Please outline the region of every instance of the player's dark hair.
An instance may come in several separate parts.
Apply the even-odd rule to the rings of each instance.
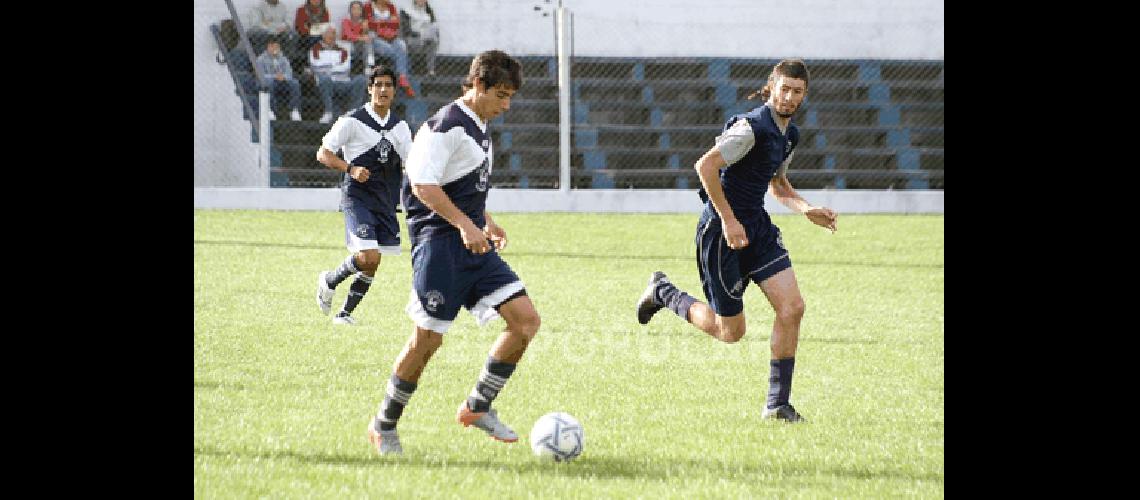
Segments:
[[[504,84],[517,92],[522,86],[521,65],[516,59],[499,50],[489,50],[477,55],[472,61],[468,74],[464,79],[462,85],[465,92],[473,87],[475,78],[483,82],[487,91],[499,84]]]
[[[773,69],[768,77],[767,82],[763,88],[747,96],[748,101],[759,95],[762,101],[767,101],[771,94],[771,88],[778,76],[801,79],[807,84],[809,80],[809,73],[803,61],[799,59],[786,59],[779,62]]]
[[[382,76],[386,75],[390,77],[394,85],[397,81],[397,77],[393,69],[387,65],[382,63],[378,63],[373,68],[368,78],[368,85],[370,86],[374,84],[374,80]]]

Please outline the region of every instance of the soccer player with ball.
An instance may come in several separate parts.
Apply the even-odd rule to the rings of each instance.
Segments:
[[[664,273],[655,271],[637,305],[638,322],[645,325],[657,311],[665,306],[702,331],[723,342],[734,343],[744,336],[746,328],[742,297],[749,281],[756,283],[765,294],[775,313],[771,344],[771,369],[767,403],[760,417],[796,422],[803,418],[789,402],[800,324],[805,308],[788,253],[784,247],[779,228],[773,224],[763,206],[766,191],[794,212],[804,214],[813,223],[835,232],[838,214],[830,208],[812,206],[797,193],[785,175],[800,136],[798,128],[789,122],[807,94],[808,72],[802,60],[782,60],[773,69],[764,88],[749,97],[759,94],[765,103],[749,112],[730,117],[713,147],[698,160],[695,166],[703,186],[700,195],[706,205],[696,228],[697,263],[707,304],[699,301],[670,283]]]
[[[506,233],[484,209],[489,190],[493,156],[487,122],[509,109],[511,99],[522,83],[520,62],[499,50],[489,50],[476,56],[463,83],[464,95],[444,106],[419,128],[405,164],[407,179],[400,194],[407,211],[407,223],[411,244],[413,279],[410,301],[405,309],[415,324],[414,332],[398,356],[380,410],[368,427],[369,439],[381,454],[402,453],[396,426],[430,357],[434,354],[461,307],[467,308],[481,325],[501,315],[507,327],[491,348],[490,355],[469,396],[459,406],[456,419],[464,426],[476,426],[498,441],[515,442],[519,436],[500,420],[491,405],[515,369],[541,322],[522,282],[497,253],[507,245]]]

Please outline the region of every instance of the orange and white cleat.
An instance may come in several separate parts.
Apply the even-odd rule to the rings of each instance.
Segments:
[[[465,427],[474,426],[487,432],[490,437],[496,440],[509,443],[517,442],[518,436],[514,431],[504,424],[498,419],[496,410],[493,408],[486,412],[474,412],[468,406],[465,400],[458,409],[457,414],[457,420]]]
[[[370,423],[368,427],[368,437],[370,442],[381,455],[396,454],[402,454],[402,449],[396,429],[388,431],[376,431],[374,424]]]

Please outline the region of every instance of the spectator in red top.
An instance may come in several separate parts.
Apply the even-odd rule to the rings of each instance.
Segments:
[[[399,75],[397,83],[409,97],[414,97],[415,93],[411,87],[407,77],[408,66],[407,47],[405,41],[398,36],[400,32],[400,20],[397,7],[391,2],[387,0],[373,0],[364,6],[364,16],[373,32],[372,43],[374,53],[380,55],[391,55],[394,60],[396,71]]]
[[[305,3],[297,9],[295,19],[295,28],[298,33],[301,48],[307,51],[315,42],[320,41],[325,28],[319,24],[331,24],[330,19],[329,12],[325,4],[325,0],[305,0]]]
[[[352,53],[354,73],[357,67],[363,67],[366,74],[370,74],[374,61],[373,47],[371,41],[374,36],[370,29],[369,23],[365,20],[364,15],[363,3],[358,0],[354,0],[349,4],[350,16],[341,21],[341,39],[353,43]]]

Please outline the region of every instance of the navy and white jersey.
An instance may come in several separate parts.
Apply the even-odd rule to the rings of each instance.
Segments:
[[[764,208],[764,198],[771,180],[779,173],[786,171],[799,140],[798,127],[789,121],[785,131],[781,131],[775,121],[770,108],[765,104],[747,113],[732,116],[726,122],[722,133],[716,140],[717,146],[728,166],[721,171],[720,181],[729,205],[741,224],[747,227],[770,220]],[[714,210],[702,188],[700,195],[706,202],[706,210]]]
[[[439,185],[452,202],[481,229],[485,224],[485,203],[490,187],[489,179],[492,169],[492,147],[486,124],[468,107],[458,99],[443,107],[423,124],[417,133],[406,163],[407,183],[402,190],[401,197],[406,210],[409,235],[414,246],[418,240],[458,231],[448,221],[430,209],[412,193],[410,184],[424,184]]]
[[[386,117],[377,116],[370,102],[338,118],[331,128],[322,138],[322,146],[335,153],[342,149],[344,158],[350,165],[368,168],[370,175],[365,183],[357,182],[346,173],[342,177],[341,185],[342,195],[342,206],[350,197],[355,202],[364,203],[370,210],[389,211],[394,213],[403,176],[402,168],[412,143],[410,128],[406,122],[389,111]]]

